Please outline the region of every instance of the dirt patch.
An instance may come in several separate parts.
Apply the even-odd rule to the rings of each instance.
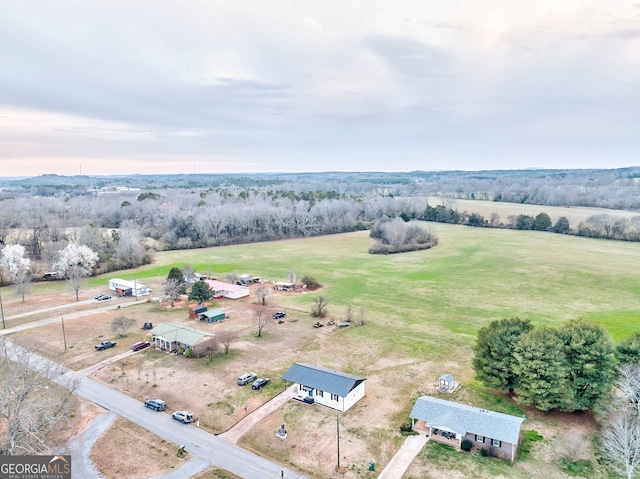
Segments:
[[[96,468],[107,478],[120,479],[143,479],[156,476],[181,467],[188,459],[188,455],[181,458],[177,456],[177,450],[175,445],[122,418],[117,418],[106,432],[96,443],[92,451],[91,458]]]

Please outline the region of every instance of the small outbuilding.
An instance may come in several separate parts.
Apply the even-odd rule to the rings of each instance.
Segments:
[[[274,285],[274,289],[281,291],[293,291],[295,287],[295,284],[290,282],[275,282]]]
[[[198,305],[189,309],[189,318],[192,319],[203,319],[202,317],[203,313],[207,312],[208,308],[206,306],[202,305]]]
[[[151,289],[147,286],[135,280],[131,281],[125,280],[118,278],[109,279],[109,289],[119,296],[134,296],[136,297],[149,295]]]
[[[296,363],[281,377],[286,380],[297,384],[297,398],[301,400],[310,399],[314,402],[342,412],[346,411],[365,395],[365,378],[307,363]]]
[[[453,376],[450,374],[443,374],[439,379],[438,385],[438,389],[443,392],[453,392],[456,387],[456,383]]]
[[[216,322],[224,320],[226,317],[225,311],[218,309],[207,311],[201,314],[199,318],[200,320],[210,322]]]

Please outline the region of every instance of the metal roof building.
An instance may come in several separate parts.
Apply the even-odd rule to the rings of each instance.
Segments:
[[[298,384],[298,398],[312,396],[315,402],[344,412],[365,395],[365,384],[366,378],[306,363],[294,363],[282,377],[285,380]]]
[[[161,323],[150,331],[153,336],[153,340],[156,346],[165,349],[171,350],[178,347],[191,348],[207,337],[213,336],[213,334],[188,327],[177,325],[170,323]]]

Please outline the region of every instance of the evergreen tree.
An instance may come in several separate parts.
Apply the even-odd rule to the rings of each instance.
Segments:
[[[194,300],[201,304],[208,300],[212,299],[213,295],[213,291],[209,285],[204,281],[197,281],[192,286],[188,296],[188,299],[192,301]]]
[[[559,334],[564,344],[564,353],[567,365],[566,385],[571,395],[564,409],[580,411],[592,409],[598,401],[608,397],[615,379],[615,350],[612,340],[604,328],[581,320],[576,322],[567,323],[559,330]]]
[[[168,275],[166,280],[174,280],[178,282],[178,294],[185,294],[188,287],[182,269],[176,267],[172,267]]]
[[[640,363],[640,333],[634,333],[634,334],[622,340],[616,347],[616,358],[621,363],[636,364]]]
[[[488,386],[513,395],[517,377],[513,369],[514,363],[514,350],[522,334],[526,333],[532,329],[530,321],[515,318],[492,321],[488,326],[479,330],[476,344],[474,348],[475,356],[473,360],[473,366],[478,379]]]
[[[564,353],[563,342],[558,331],[546,327],[538,327],[521,336],[513,351],[514,363],[513,369],[517,380],[515,390],[517,402],[535,407],[544,411],[564,407],[569,401],[571,394],[566,382],[568,367]]]

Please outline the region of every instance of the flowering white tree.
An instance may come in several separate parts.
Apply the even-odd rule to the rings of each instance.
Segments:
[[[7,246],[3,249],[0,258],[0,267],[8,270],[10,281],[14,284],[18,278],[22,278],[27,275],[30,267],[30,259],[25,256],[26,251],[24,246],[17,244]]]
[[[52,270],[61,273],[67,278],[70,271],[73,271],[76,276],[79,269],[83,270],[85,275],[89,275],[96,264],[98,260],[98,255],[86,245],[80,245],[71,243],[62,250],[57,253],[57,258],[52,266]]]

